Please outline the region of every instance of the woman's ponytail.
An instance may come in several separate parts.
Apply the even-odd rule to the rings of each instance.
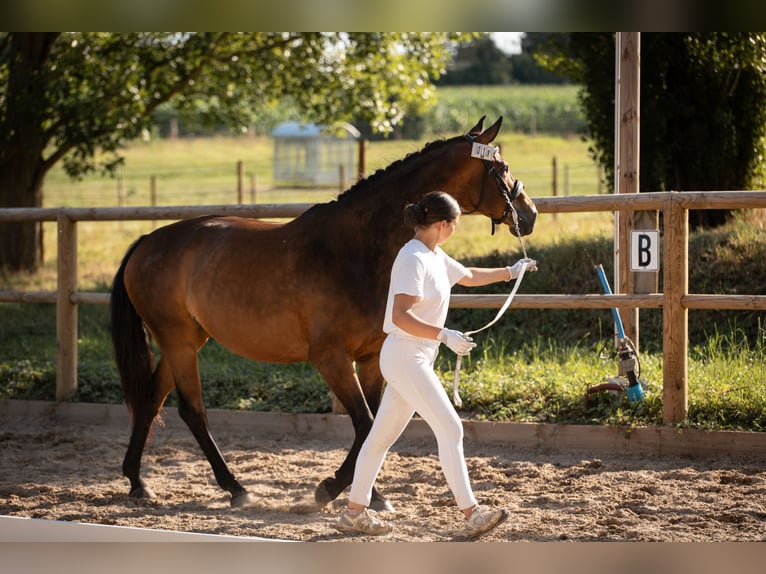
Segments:
[[[435,191],[427,194],[420,199],[417,203],[409,204],[404,208],[404,223],[409,226],[414,228],[421,227],[427,227],[439,221],[451,221],[457,218],[461,211],[457,201],[447,193],[439,191]]]

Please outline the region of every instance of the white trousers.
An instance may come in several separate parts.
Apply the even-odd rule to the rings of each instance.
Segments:
[[[381,371],[387,382],[377,414],[370,432],[359,453],[349,497],[350,502],[369,506],[372,488],[388,451],[404,430],[415,412],[421,416],[433,431],[437,440],[439,459],[443,473],[460,509],[472,508],[476,503],[470,484],[463,452],[463,429],[461,421],[441,383],[432,368],[438,351],[438,344],[389,334],[383,345],[380,358]]]

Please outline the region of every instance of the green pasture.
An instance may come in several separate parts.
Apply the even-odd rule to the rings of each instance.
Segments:
[[[583,400],[586,389],[617,373],[612,341],[613,327],[609,310],[512,310],[493,328],[477,337],[478,347],[464,363],[460,381],[465,417],[502,420],[592,424],[661,424],[662,338],[661,314],[654,310],[642,311],[640,364],[647,400],[631,405],[623,395],[599,395],[587,402]],[[270,179],[273,148],[270,139],[243,136],[187,140],[152,140],[133,143],[125,152],[126,161],[118,180],[93,175],[74,184],[59,170],[46,178],[45,206],[148,206],[151,176],[156,176],[158,204],[228,204],[236,202],[236,162],[243,161],[246,173],[257,176],[256,203],[323,202],[337,196],[339,189],[300,190],[274,188]],[[766,423],[766,330],[762,314],[751,312],[690,311],[689,418],[681,424],[699,428],[763,430]],[[322,412],[330,410],[331,397],[315,370],[308,363],[284,366],[246,361],[211,343],[201,353],[203,387],[208,408]],[[529,255],[539,261],[541,270],[525,279],[521,293],[600,293],[592,262],[602,263],[612,273],[612,219],[610,213],[542,215],[533,235],[524,241]],[[55,308],[48,304],[0,304],[0,398],[53,400],[55,380]],[[762,219],[747,213],[725,229],[693,234],[690,252],[690,292],[763,294],[766,289],[766,233]],[[551,196],[554,157],[558,166],[559,195],[599,193],[598,171],[588,155],[588,144],[579,137],[535,136],[501,131],[498,141],[514,175],[523,180],[531,196]],[[109,339],[108,309],[98,306],[80,306],[78,401],[119,403],[121,396]],[[150,222],[99,222],[78,224],[79,289],[105,292],[128,245],[154,225]],[[521,256],[518,240],[503,232],[491,235],[487,219],[466,215],[446,249],[470,265],[508,264]],[[0,289],[55,290],[56,225],[44,225],[44,264],[39,274],[0,277]],[[368,174],[422,147],[427,141],[388,141],[369,143]],[[452,310],[449,325],[466,330],[485,324],[494,310]],[[447,386],[451,383],[454,355],[445,350],[436,364]],[[508,285],[488,287],[485,292],[502,292]]]
[[[424,123],[434,128],[448,133],[464,129],[465,124],[485,114],[494,121],[497,116],[503,116],[505,129],[526,134],[552,133],[559,134],[586,133],[586,118],[577,101],[577,94],[580,88],[575,85],[517,85],[515,86],[471,86],[439,87],[436,93],[438,103],[424,114]]]

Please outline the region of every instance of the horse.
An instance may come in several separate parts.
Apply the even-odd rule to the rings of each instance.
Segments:
[[[139,238],[128,250],[115,275],[111,292],[111,330],[116,362],[133,429],[121,469],[130,482],[129,497],[153,499],[156,495],[140,475],[141,458],[153,424],[171,390],[177,391],[179,413],[205,454],[219,486],[229,493],[232,508],[249,504],[255,499],[234,477],[210,432],[202,396],[197,352],[211,337],[232,352],[253,360],[278,363],[311,362],[346,410],[355,431],[354,441],[338,470],[318,484],[313,496],[319,508],[331,502],[351,483],[357,455],[369,431],[381,399],[384,382],[379,366],[379,355],[385,335],[382,328],[390,270],[397,252],[414,234],[403,222],[403,208],[434,189],[452,194],[465,213],[477,212],[491,218],[493,234],[496,225],[506,224],[512,235],[530,235],[538,212],[519,181],[513,177],[498,148],[489,145],[500,131],[502,117],[484,131],[484,117],[467,134],[435,141],[359,181],[330,202],[316,204],[289,222],[267,222],[245,218],[209,215],[171,223]],[[375,486],[371,506],[377,509],[393,509],[390,503]],[[152,339],[161,353],[155,367]],[[477,143],[489,158],[474,153]]]

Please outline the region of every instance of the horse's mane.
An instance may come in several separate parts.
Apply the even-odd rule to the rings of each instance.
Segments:
[[[374,185],[384,177],[436,149],[440,148],[463,136],[457,136],[452,138],[438,140],[426,143],[422,149],[408,154],[403,158],[395,161],[390,164],[385,168],[379,169],[367,178],[360,180],[351,187],[338,196],[337,201],[341,201],[366,189]]]

